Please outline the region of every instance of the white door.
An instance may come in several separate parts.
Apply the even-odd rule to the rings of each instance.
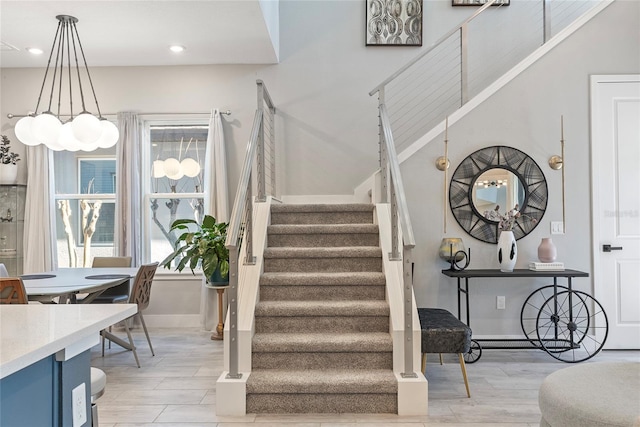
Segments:
[[[604,349],[640,349],[640,75],[619,75],[615,76],[591,76],[592,160],[593,181],[592,181],[594,281],[595,298],[601,303],[606,312],[609,323],[609,334]]]

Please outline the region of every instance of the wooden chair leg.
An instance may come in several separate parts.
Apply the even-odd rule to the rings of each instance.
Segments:
[[[142,315],[142,313],[138,313],[139,316],[143,327],[143,329],[147,339],[152,355],[153,356],[155,356],[154,350],[153,349],[148,331]]]
[[[136,363],[138,367],[140,369],[140,365],[136,349],[128,324],[128,320],[131,320],[127,318],[124,322],[124,326],[128,337],[131,348],[133,352]]]
[[[426,357],[426,353],[422,353],[422,373],[425,374],[426,370],[426,361],[427,363]]]
[[[470,398],[470,392],[467,375],[465,361],[462,353],[459,353],[459,361],[466,389],[468,397]]]
[[[442,353],[439,353],[440,366],[441,365],[443,365],[443,358]]]

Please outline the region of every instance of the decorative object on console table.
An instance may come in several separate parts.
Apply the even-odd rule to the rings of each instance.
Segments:
[[[18,171],[17,162],[21,160],[18,153],[10,152],[10,141],[6,135],[1,135],[0,152],[0,184],[15,184],[17,181],[17,173]]]
[[[366,46],[422,46],[423,0],[366,0],[366,9],[365,36]]]
[[[439,254],[440,258],[450,263],[450,270],[463,270],[468,267],[470,260],[470,248],[467,254],[461,238],[443,238],[439,250]],[[464,264],[463,266],[457,263],[464,260]]]
[[[542,238],[540,245],[538,247],[538,256],[539,260],[543,263],[551,263],[555,261],[557,256],[557,250],[551,238]]]
[[[517,246],[513,231],[509,230],[502,230],[500,233],[497,246],[498,246],[498,261],[500,265],[500,270],[503,272],[512,272],[515,266],[517,258]]]

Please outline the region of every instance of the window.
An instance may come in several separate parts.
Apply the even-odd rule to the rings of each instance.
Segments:
[[[91,152],[74,152],[62,151],[54,153],[55,186],[56,232],[58,267],[75,267],[90,266],[94,256],[113,256],[116,166],[115,147],[107,149],[101,149]]]
[[[151,261],[163,261],[173,250],[177,234],[169,231],[172,223],[177,219],[193,219],[199,222],[204,214],[204,206],[205,190],[203,184],[205,154],[208,130],[208,125],[203,122],[144,122],[147,151],[146,162],[148,171],[146,180],[147,186],[143,208],[146,218],[145,249],[146,258]]]

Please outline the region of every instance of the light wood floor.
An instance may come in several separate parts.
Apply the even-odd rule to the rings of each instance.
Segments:
[[[318,415],[260,415],[250,414],[243,417],[225,417],[216,415],[216,381],[223,368],[222,356],[223,350],[222,342],[209,340],[210,333],[195,329],[152,329],[150,333],[156,356],[152,357],[142,331],[133,331],[142,367],[137,368],[132,354],[115,345],[101,357],[99,345],[92,349],[92,365],[101,368],[106,372],[108,380],[105,394],[98,400],[100,427],[239,427],[246,426],[261,427],[292,426],[315,427],[354,427],[391,425],[396,427],[451,426],[478,427],[482,426],[519,427],[538,426],[539,414],[537,399],[539,386],[547,374],[572,365],[555,360],[541,350],[485,350],[480,361],[467,365],[472,398],[467,398],[461,373],[455,356],[446,354],[444,366],[439,365],[437,354],[429,357],[426,374],[429,381],[429,415],[425,417],[402,417],[394,415],[364,415],[356,414]],[[640,361],[640,351],[603,351],[585,363],[596,363],[602,361]]]

